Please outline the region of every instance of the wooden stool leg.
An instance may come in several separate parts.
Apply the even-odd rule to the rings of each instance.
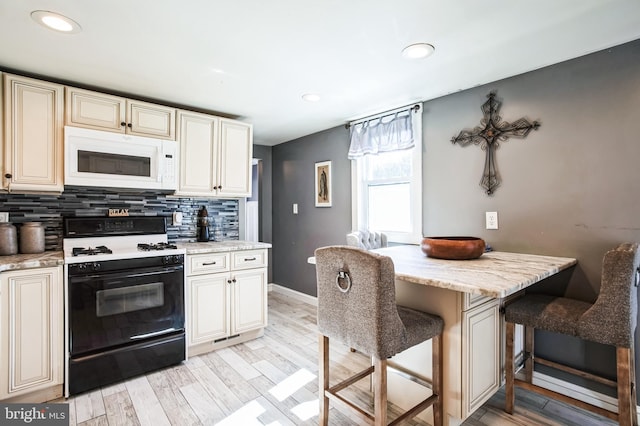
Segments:
[[[329,338],[321,334],[319,336],[319,369],[318,373],[319,381],[319,393],[318,397],[319,401],[319,425],[324,426],[328,426],[329,408],[329,398],[326,397],[325,392],[329,387]]]
[[[525,375],[525,381],[530,384],[532,383],[534,367],[534,341],[535,329],[532,327],[526,326],[524,327],[525,349],[524,369]]]
[[[375,416],[374,425],[377,426],[387,426],[387,360],[385,359],[381,360],[374,357],[374,418]]]
[[[506,322],[506,337],[505,360],[506,379],[505,390],[505,411],[510,414],[513,414],[515,399],[515,391],[514,376],[515,372],[514,359],[514,346],[515,324],[510,322]]]
[[[637,403],[636,380],[635,357],[635,351],[633,343],[630,350],[630,374],[632,390],[631,395],[631,412],[632,422],[633,426],[638,426],[637,411]]]
[[[434,419],[433,426],[443,426],[443,401],[444,397],[443,392],[443,369],[441,365],[443,361],[443,356],[442,333],[432,338],[432,392],[438,395],[438,398],[432,407]]]
[[[617,381],[618,403],[618,421],[621,426],[630,426],[636,424],[637,420],[632,417],[632,413],[636,404],[635,400],[632,401],[633,385],[634,380],[631,376],[631,349],[617,346]]]

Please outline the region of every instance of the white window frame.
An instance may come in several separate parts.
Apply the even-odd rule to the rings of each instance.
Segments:
[[[423,237],[422,220],[422,108],[418,113],[414,113],[413,120],[413,124],[415,139],[415,145],[413,149],[411,187],[411,231],[405,233],[384,231],[389,242],[404,244],[420,244]],[[352,205],[352,230],[368,229],[366,190],[362,177],[363,171],[361,162],[363,157],[351,161]]]

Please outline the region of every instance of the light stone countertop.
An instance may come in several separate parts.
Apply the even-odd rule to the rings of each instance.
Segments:
[[[42,253],[32,254],[19,254],[7,256],[0,256],[0,272],[25,269],[49,267],[63,265],[64,263],[64,256],[62,251],[46,251]]]
[[[208,242],[200,242],[178,243],[176,244],[178,248],[184,248],[187,254],[199,254],[238,251],[242,250],[265,249],[273,247],[270,243],[246,241],[230,240],[228,241],[224,241],[216,242],[212,241]]]
[[[418,245],[404,245],[371,250],[375,252],[391,257],[394,263],[396,279],[418,284],[448,289],[465,293],[478,294],[495,298],[503,298],[577,264],[577,260],[572,258],[547,256],[496,251],[484,253],[479,258],[470,260],[445,260],[426,257]],[[310,257],[307,262],[314,264],[316,258]]]
[[[558,257],[494,251],[485,253],[477,259],[467,260],[445,260],[426,257],[419,246],[411,245],[381,248],[373,251],[391,257],[394,262],[396,278],[409,282],[454,290],[462,292],[482,295],[497,298],[502,298],[519,291],[548,277],[577,264],[577,260],[572,258]]]

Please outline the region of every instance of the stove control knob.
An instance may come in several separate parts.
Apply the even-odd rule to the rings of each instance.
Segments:
[[[95,271],[99,271],[101,268],[101,264],[97,262],[95,262],[91,264],[91,270]]]
[[[178,255],[168,255],[163,257],[163,264],[166,265],[176,265],[180,263],[180,256]]]

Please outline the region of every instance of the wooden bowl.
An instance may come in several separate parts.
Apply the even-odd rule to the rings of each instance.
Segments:
[[[454,236],[450,237],[425,237],[422,241],[421,246],[422,250],[428,257],[453,260],[465,260],[478,258],[484,253],[485,247],[485,243],[483,239],[475,237]]]

